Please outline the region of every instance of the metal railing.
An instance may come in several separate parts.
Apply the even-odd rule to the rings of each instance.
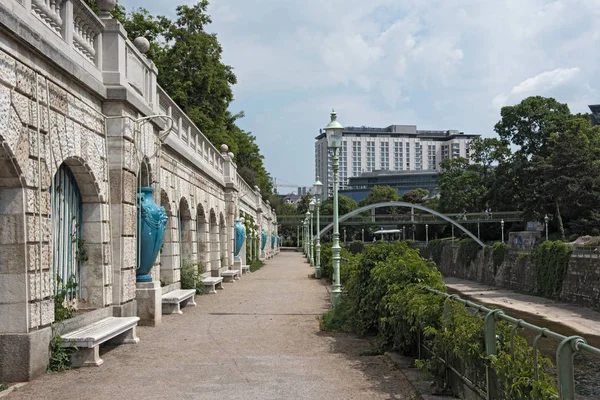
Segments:
[[[427,291],[445,297],[444,316],[450,315],[451,309],[450,301],[454,301],[462,304],[466,307],[485,314],[484,325],[485,351],[488,356],[496,355],[497,349],[496,322],[505,321],[511,324],[511,354],[514,358],[514,336],[517,328],[522,328],[532,331],[537,335],[533,342],[534,376],[537,380],[538,374],[538,346],[542,338],[548,338],[559,342],[556,352],[556,363],[558,379],[559,394],[558,398],[562,400],[570,400],[575,399],[575,387],[573,357],[577,353],[585,352],[600,357],[600,349],[588,345],[585,339],[579,336],[565,336],[552,331],[546,328],[542,328],[505,314],[502,309],[491,309],[482,305],[461,298],[457,295],[452,295],[427,287],[422,288]],[[478,390],[479,395],[484,395],[488,399],[499,399],[500,394],[492,379],[486,379],[486,393],[482,393]],[[457,374],[468,386],[472,382],[467,382],[462,374]],[[451,369],[447,360],[443,360],[446,366]]]

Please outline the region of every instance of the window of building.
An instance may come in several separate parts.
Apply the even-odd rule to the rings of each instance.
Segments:
[[[395,170],[399,171],[403,169],[403,143],[401,142],[395,142],[394,145],[394,162]]]
[[[383,170],[388,170],[390,169],[389,160],[389,142],[381,142],[380,145],[380,169]]]
[[[361,171],[362,157],[362,149],[361,142],[359,141],[352,141],[352,146],[353,168],[353,176],[359,176]]]
[[[373,141],[367,141],[366,144],[366,152],[367,162],[366,169],[369,173],[375,169],[375,142]]]

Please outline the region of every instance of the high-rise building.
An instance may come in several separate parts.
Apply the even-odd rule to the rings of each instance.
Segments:
[[[391,125],[385,128],[367,127],[346,127],[343,132],[343,139],[339,153],[339,177],[340,189],[347,189],[349,177],[359,177],[363,172],[384,171],[438,171],[440,164],[444,159],[462,157],[469,159],[469,141],[481,135],[475,134],[465,134],[456,130],[417,130],[416,125]],[[333,185],[333,174],[331,166],[331,155],[328,150],[325,132],[322,129],[316,138],[315,149],[315,169],[323,185],[331,196]]]

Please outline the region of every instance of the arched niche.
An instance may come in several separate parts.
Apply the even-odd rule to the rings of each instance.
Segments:
[[[99,193],[99,187],[90,169],[82,158],[73,157],[63,161],[55,173],[50,186],[50,208],[52,272],[55,284],[55,296],[64,293],[71,306],[80,309],[92,309],[104,307],[108,302],[107,296],[108,286],[104,267],[109,262],[105,243],[109,242],[107,216],[103,215]],[[71,283],[76,283],[75,287],[67,288]]]
[[[208,271],[210,267],[209,247],[208,237],[209,233],[207,219],[202,204],[197,204],[196,225],[196,237],[197,255],[197,259],[200,265],[199,268],[199,272],[203,273]]]
[[[219,226],[217,222],[217,218],[216,213],[211,208],[209,218],[209,240],[210,250],[209,248],[210,256],[210,267],[213,275],[219,271],[220,267],[220,256],[219,233]]]

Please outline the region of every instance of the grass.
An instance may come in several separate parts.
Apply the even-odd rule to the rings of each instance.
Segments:
[[[7,383],[0,383],[0,392],[6,390],[10,387]]]

